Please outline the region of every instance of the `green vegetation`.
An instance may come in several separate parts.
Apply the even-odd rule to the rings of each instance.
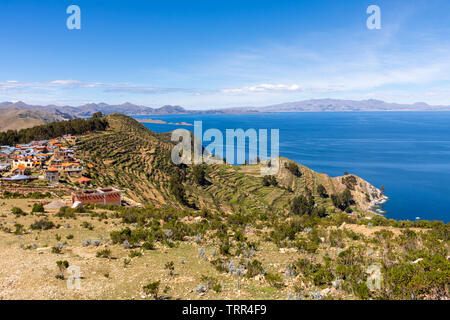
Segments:
[[[204,165],[196,165],[192,167],[192,178],[194,182],[195,183],[201,186],[205,186],[209,183],[208,182],[206,178],[207,177],[206,170],[206,166]]]
[[[47,230],[51,229],[55,227],[55,224],[51,221],[46,218],[42,218],[44,219],[37,220],[33,223],[30,226],[31,229],[36,230]]]
[[[302,175],[301,171],[300,171],[298,166],[293,162],[287,162],[289,163],[285,163],[285,168],[290,171],[293,175],[297,177],[301,177]]]
[[[111,258],[111,254],[112,254],[110,249],[103,249],[101,250],[96,253],[96,257],[105,258],[111,259],[109,258]]]
[[[317,187],[317,193],[320,197],[325,198],[329,197],[328,196],[328,194],[325,188],[322,184],[319,184]]]
[[[263,177],[263,185],[267,187],[270,186],[274,186],[274,187],[278,186],[278,183],[275,177],[273,176],[268,175]]]
[[[25,194],[14,192],[4,191],[3,194],[3,198],[8,199],[43,199],[48,198],[52,196],[50,192],[43,193],[39,192],[34,192]]]
[[[43,213],[45,212],[43,204],[39,203],[35,203],[33,206],[32,211],[32,213]]]
[[[55,276],[57,277],[55,278],[59,279],[64,280],[65,276],[64,275],[65,271],[69,266],[69,262],[65,260],[63,261],[61,261],[61,260],[56,262],[57,265],[59,270],[59,274]]]
[[[17,216],[25,216],[26,214],[22,209],[17,207],[13,207],[11,211],[12,213],[13,214]]]
[[[354,202],[353,198],[349,189],[346,189],[343,193],[331,195],[331,199],[335,207],[338,208],[343,211],[347,210],[350,206],[354,204]]]
[[[174,262],[172,261],[165,263],[165,269],[168,271],[169,275],[169,276],[173,277],[174,275],[174,269],[175,271]]]
[[[159,295],[160,281],[156,281],[148,284],[145,286],[143,286],[143,290],[146,295],[150,295],[156,300],[157,300],[159,299]]]
[[[355,190],[355,187],[357,183],[356,177],[352,175],[346,175],[346,176],[342,178],[342,181],[346,186],[349,190]]]

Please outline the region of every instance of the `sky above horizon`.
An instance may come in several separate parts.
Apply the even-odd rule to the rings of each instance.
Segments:
[[[293,101],[324,98],[347,99],[376,99],[400,103],[424,102],[436,105],[450,105],[450,0],[382,0],[310,1],[288,0],[165,1],[20,0],[1,0],[0,5],[0,101],[22,101],[33,104],[79,105],[92,102],[119,104],[126,101],[152,107],[170,104],[193,109],[203,109],[244,106],[262,106]],[[74,4],[81,8],[81,30],[68,30],[66,8]],[[367,29],[366,22],[370,15],[366,11],[369,5],[378,5],[381,10],[381,30]]]

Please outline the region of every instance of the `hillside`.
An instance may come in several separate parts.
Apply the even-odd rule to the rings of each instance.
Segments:
[[[67,114],[62,113],[58,111],[51,112],[47,112],[35,110],[27,110],[16,108],[7,107],[1,109],[0,118],[0,131],[17,130],[34,127],[40,125],[52,122],[69,120],[74,118]]]
[[[294,299],[298,300],[345,299],[449,299],[450,258],[449,254],[450,224],[428,221],[394,221],[365,211],[374,202],[383,198],[380,191],[362,179],[353,175],[333,178],[282,158],[280,171],[275,177],[261,177],[258,165],[174,166],[168,156],[173,145],[168,134],[155,134],[133,119],[118,113],[107,117],[88,120],[75,119],[73,129],[99,128],[98,132],[80,136],[77,154],[83,161],[94,186],[115,186],[124,190],[126,202],[139,201],[141,206],[123,206],[86,203],[82,208],[71,209],[70,190],[80,185],[62,181],[59,189],[49,188],[40,181],[15,186],[0,193],[0,253],[0,299]],[[79,288],[68,288],[69,266],[79,269]],[[55,201],[64,205],[54,206]]]
[[[319,173],[284,158],[280,160],[280,170],[275,177],[276,185],[264,185],[264,177],[260,175],[260,165],[231,166],[226,164],[203,167],[207,181],[201,184],[195,183],[193,171],[199,169],[191,167],[177,167],[171,163],[170,152],[173,146],[168,135],[154,133],[133,119],[119,114],[108,115],[109,130],[85,137],[79,145],[85,161],[93,165],[88,174],[94,178],[94,184],[101,186],[112,185],[125,190],[127,195],[134,200],[146,204],[160,205],[165,204],[177,206],[185,205],[193,208],[213,210],[219,212],[249,212],[258,211],[284,214],[289,212],[293,199],[301,195],[306,196],[311,193],[318,206],[323,205],[324,209],[333,213],[334,209],[330,196],[341,194],[347,189],[345,179],[351,179],[350,191],[355,203],[354,208],[360,212],[366,210],[376,202],[381,200],[383,196],[380,191],[359,177],[353,176],[331,178],[325,174]],[[178,173],[183,187],[183,197],[173,193],[174,173]],[[319,184],[324,187],[328,197],[320,197],[318,193]],[[287,168],[289,164],[300,171],[296,176]]]

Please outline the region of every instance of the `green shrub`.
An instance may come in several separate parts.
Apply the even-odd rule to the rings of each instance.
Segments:
[[[165,263],[165,268],[169,273],[169,274],[172,278],[174,275],[174,271],[175,267],[174,266],[174,262],[172,261]]]
[[[280,288],[283,287],[284,284],[282,278],[279,274],[271,273],[266,273],[265,276],[266,281],[272,286],[276,288]]]
[[[103,249],[101,250],[96,253],[96,257],[107,258],[111,258],[111,250],[109,249]]]
[[[51,252],[57,254],[61,254],[62,252],[62,251],[61,247],[57,246],[53,246]]]
[[[319,184],[317,187],[317,193],[320,197],[325,198],[329,197],[328,196],[328,194],[325,188],[322,184]]]
[[[131,250],[129,254],[129,257],[132,258],[137,257],[141,257],[142,255],[143,254],[139,251],[135,250]]]
[[[247,272],[246,277],[248,278],[252,278],[260,274],[265,274],[265,270],[261,262],[255,259],[247,265]]]
[[[45,211],[43,204],[39,203],[35,203],[33,206],[32,211],[34,213],[44,213]]]
[[[274,186],[274,187],[278,186],[278,183],[275,177],[276,176],[267,175],[263,177],[263,185],[267,187],[270,186]]]
[[[299,169],[298,165],[297,165],[293,162],[288,162],[290,163],[285,163],[285,168],[293,174],[293,175],[297,177],[301,177],[302,175],[301,171]]]
[[[158,300],[159,296],[158,297],[160,285],[160,281],[156,281],[143,286],[143,290],[146,295],[151,295],[156,300]]]
[[[358,282],[354,282],[352,286],[353,292],[357,297],[361,299],[366,300],[370,297],[370,292],[368,287],[367,286],[366,282],[362,281]]]
[[[76,210],[68,207],[61,207],[56,215],[57,217],[70,218],[76,218],[75,211]]]
[[[25,216],[27,215],[22,209],[17,207],[13,207],[11,211],[14,215],[19,216]]]
[[[30,226],[31,229],[36,230],[47,230],[51,229],[55,227],[55,224],[51,221],[50,221],[46,218],[42,218],[44,219],[37,220],[33,223]]]
[[[15,224],[14,225],[15,229],[14,234],[16,235],[20,235],[24,233],[24,226],[21,224],[17,223]]]
[[[142,248],[145,250],[154,250],[155,248],[155,246],[153,242],[151,241],[146,241],[142,244]]]
[[[63,261],[57,261],[56,263],[59,269],[59,271],[60,273],[55,277],[62,280],[64,280],[64,274],[65,270],[69,267],[69,262],[65,260]]]

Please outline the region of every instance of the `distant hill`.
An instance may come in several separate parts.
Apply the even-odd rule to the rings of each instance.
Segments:
[[[103,114],[120,113],[127,115],[159,115],[182,114],[195,113],[195,111],[189,111],[179,106],[173,106],[167,105],[160,108],[154,108],[132,104],[128,102],[118,105],[111,105],[104,103],[93,103],[82,105],[77,107],[71,106],[64,106],[48,105],[44,106],[40,105],[30,105],[20,101],[15,103],[7,102],[0,103],[0,111],[4,108],[15,108],[23,110],[32,110],[52,113],[59,112],[67,114],[73,117],[89,117],[98,112],[102,112]]]
[[[450,106],[432,106],[422,102],[411,104],[405,104],[389,103],[384,101],[371,99],[359,101],[351,100],[321,99],[312,99],[314,100],[309,100],[285,103],[258,108],[247,108],[253,111],[256,109],[260,112],[338,112],[361,111],[450,111]]]
[[[165,105],[159,108],[153,108],[141,105],[138,105],[127,102],[119,105],[112,105],[104,103],[91,103],[75,107],[74,106],[38,105],[30,105],[21,101],[13,103],[9,102],[0,103],[0,111],[5,108],[14,108],[24,110],[28,110],[41,111],[51,113],[63,113],[75,117],[89,117],[98,112],[105,114],[119,113],[127,115],[161,115],[184,114],[237,114],[260,113],[299,112],[347,112],[356,111],[360,112],[377,111],[450,111],[450,106],[434,106],[421,102],[410,104],[403,104],[391,103],[379,100],[372,99],[359,101],[353,100],[323,99],[313,99],[300,101],[284,103],[262,107],[238,107],[217,109],[201,110],[188,110],[180,106]]]
[[[35,110],[30,110],[22,109],[18,107],[6,106],[3,104],[1,104],[0,121],[0,131],[15,130],[25,129],[44,124],[52,122],[63,121],[73,119],[74,117],[68,114],[63,113],[57,110],[51,112],[47,112]]]

